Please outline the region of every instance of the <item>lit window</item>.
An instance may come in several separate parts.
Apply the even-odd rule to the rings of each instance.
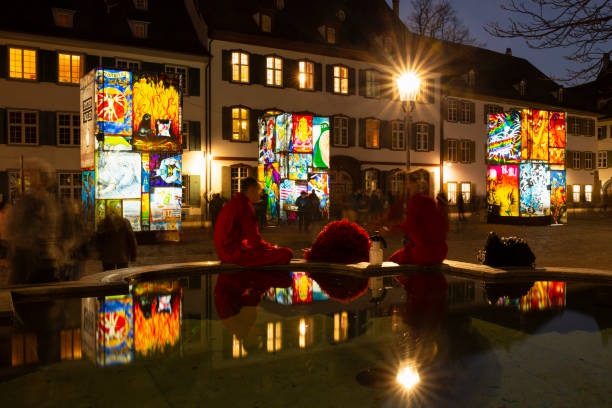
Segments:
[[[334,341],[339,342],[347,340],[348,336],[348,313],[344,311],[345,312],[339,313],[335,313],[333,318],[334,320]]]
[[[348,146],[348,117],[334,117],[334,123],[333,138],[335,146],[344,146],[344,147]]]
[[[429,128],[428,124],[422,123],[418,123],[416,126],[416,151],[428,151],[428,144]]]
[[[379,76],[377,72],[372,70],[365,71],[365,91],[366,97],[380,97],[380,83]]]
[[[141,10],[147,10],[148,8],[148,0],[133,0],[135,8]]]
[[[471,199],[471,183],[461,183],[461,192],[463,196],[463,199],[465,203],[469,203]]]
[[[403,150],[405,147],[405,126],[404,121],[392,121],[392,149],[399,150]]]
[[[9,110],[8,112],[9,126],[9,144],[38,144],[38,112],[27,111]]]
[[[79,114],[73,113],[57,113],[57,141],[58,145],[69,146],[80,146],[80,121]]]
[[[598,168],[606,168],[608,167],[607,162],[608,151],[601,151],[599,152],[598,153]]]
[[[232,108],[232,140],[239,141],[250,141],[249,128],[249,119],[250,113],[248,108]]]
[[[165,65],[165,72],[169,73],[178,74],[182,75],[181,88],[182,91],[185,96],[187,94],[188,72],[188,68],[184,66],[169,65]]]
[[[232,81],[237,82],[245,83],[249,83],[249,56],[247,53],[237,52],[232,52]]]
[[[471,110],[472,105],[470,103],[466,102],[462,102],[461,105],[461,122],[470,122]]]
[[[375,191],[378,189],[378,174],[379,176],[378,170],[374,169],[368,169],[370,170],[365,170],[364,181],[365,183],[364,188],[365,190],[370,192]]]
[[[365,128],[366,139],[365,143],[367,148],[379,148],[379,133],[380,121],[376,119],[367,119],[366,122],[366,130]]]
[[[231,195],[233,196],[235,193],[240,192],[240,187],[243,179],[248,178],[249,168],[245,166],[239,166],[237,167],[231,167]]]
[[[146,39],[148,36],[148,27],[149,23],[148,22],[132,20],[128,20],[130,28],[132,32],[132,35],[136,38],[142,39]]]
[[[578,169],[581,167],[580,158],[580,152],[573,152],[572,158],[573,166],[574,169]]]
[[[239,358],[244,357],[248,354],[246,350],[244,349],[244,345],[243,340],[239,339],[238,338],[235,334],[233,334],[232,341],[232,357],[235,358]]]
[[[310,90],[314,89],[314,63],[307,61],[299,61],[298,68],[299,66],[299,85],[300,89],[306,89]]]
[[[333,74],[334,86],[334,93],[344,94],[348,94],[348,68],[341,66],[334,66]]]
[[[65,83],[69,83],[78,84],[80,80],[82,73],[82,67],[81,63],[82,59],[81,55],[60,53],[59,56],[59,74],[58,78],[59,82]]]
[[[273,352],[278,351],[282,349],[282,322],[267,322],[267,346],[266,348],[268,352]]]
[[[458,144],[457,140],[449,140],[447,141],[448,145],[448,160],[451,162],[457,162],[458,150]]]
[[[275,0],[276,7],[278,10],[282,10],[285,6],[285,4],[284,0]]]
[[[447,117],[448,121],[457,121],[458,119],[458,106],[457,108],[458,103],[457,100],[453,99],[448,99],[447,106],[448,104],[448,110]]]
[[[74,172],[67,172],[65,173],[58,173],[58,196],[62,199],[73,199],[77,200],[81,198],[81,174]]]
[[[270,16],[266,14],[261,14],[261,28],[262,32],[267,32],[267,33],[271,32],[271,28],[272,20],[271,16]]]
[[[73,27],[73,19],[75,12],[74,10],[61,9],[57,8],[52,8],[53,15],[55,23],[59,27],[69,28]]]
[[[266,58],[266,85],[271,86],[281,87],[283,83],[282,78],[283,60],[279,57],[270,56]]]
[[[74,360],[82,358],[81,341],[81,329],[78,328],[74,329],[60,330],[60,356],[61,360]]]
[[[588,202],[592,202],[592,196],[593,186],[591,185],[585,185],[585,201]]]
[[[574,202],[580,202],[581,200],[581,186],[579,185],[573,185],[572,192],[572,198]]]
[[[455,205],[457,201],[457,183],[455,182],[450,182],[448,183],[447,184],[447,189],[448,203],[452,205]]]
[[[391,191],[394,196],[400,195],[404,190],[405,182],[405,173],[401,171],[397,171],[392,175],[391,182]]]
[[[189,138],[190,136],[189,131],[190,127],[189,125],[189,121],[185,121],[187,122],[183,122],[182,131],[181,129],[182,142],[182,146],[183,150],[189,150]]]
[[[116,67],[120,69],[127,70],[140,71],[140,69],[141,65],[139,61],[124,59],[116,59]]]
[[[331,27],[326,27],[326,39],[329,44],[335,44],[336,42],[336,32],[335,28]]]
[[[37,55],[35,50],[28,49],[14,48],[9,48],[10,64],[9,74],[10,78],[33,80],[37,80],[37,72],[36,68],[37,64],[36,59]]]
[[[590,170],[593,169],[593,159],[594,153],[592,152],[584,152],[584,167],[586,170]]]
[[[471,162],[470,151],[470,141],[464,140],[460,142],[460,152],[461,162],[464,163],[469,163]]]

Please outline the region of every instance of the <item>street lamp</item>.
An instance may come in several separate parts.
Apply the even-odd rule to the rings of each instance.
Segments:
[[[414,110],[419,91],[421,80],[415,72],[411,71],[405,72],[396,79],[396,82],[400,98],[405,115],[405,126],[407,138],[406,143],[406,166],[408,170],[410,167],[410,146],[409,146],[411,134],[411,112]]]

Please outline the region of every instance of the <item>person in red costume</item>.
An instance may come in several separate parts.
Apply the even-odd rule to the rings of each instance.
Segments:
[[[263,240],[258,230],[253,204],[260,200],[260,186],[254,178],[248,177],[242,181],[241,192],[236,194],[222,209],[218,216],[214,231],[214,241],[219,259],[224,263],[229,263],[246,266],[280,265],[289,263],[293,256],[292,250],[288,248],[281,248],[274,246]]]
[[[405,246],[392,255],[388,260],[400,264],[431,265],[441,263],[446,257],[448,250],[446,242],[448,227],[447,204],[443,196],[439,195],[437,201],[426,195],[418,192],[409,199],[406,211],[406,220],[397,227],[404,232],[407,241]],[[408,188],[412,191],[417,191],[417,181],[409,176]]]

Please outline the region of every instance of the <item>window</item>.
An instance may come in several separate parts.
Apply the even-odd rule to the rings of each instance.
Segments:
[[[457,158],[458,142],[457,140],[447,140],[448,146],[448,160],[452,162],[458,162]]]
[[[306,89],[310,90],[314,89],[314,63],[307,61],[299,61],[299,85],[300,89]]]
[[[340,9],[339,9],[336,14],[336,15],[340,21],[344,22],[346,18],[346,14],[344,10]]]
[[[188,78],[188,68],[184,66],[170,65],[165,65],[165,72],[169,73],[178,74],[182,75],[181,89],[184,95],[186,95],[188,87],[187,88]]]
[[[398,120],[392,122],[392,149],[401,150],[405,149],[405,125],[404,121]]]
[[[348,94],[348,68],[341,66],[334,66],[333,72],[334,88],[334,93],[343,94]]]
[[[57,141],[58,145],[71,146],[80,146],[80,119],[78,113],[57,113]]]
[[[376,119],[368,119],[364,122],[366,123],[366,127],[365,131],[366,139],[365,143],[367,148],[379,148],[379,129],[380,121]]]
[[[82,358],[81,341],[81,331],[80,327],[75,329],[60,330],[60,356],[61,360],[74,360]]]
[[[460,121],[463,122],[470,122],[472,104],[466,102],[462,102],[461,105],[461,112]]]
[[[484,123],[488,125],[488,118],[490,114],[500,113],[503,112],[503,107],[497,105],[485,104],[484,107]]]
[[[593,186],[591,185],[585,185],[585,191],[584,189],[585,197],[585,201],[588,202],[592,202],[592,194]]]
[[[274,352],[278,351],[282,349],[282,322],[267,322],[267,346],[266,348],[268,352]]]
[[[378,72],[371,70],[365,71],[365,91],[366,97],[371,97],[375,98],[380,97],[380,83],[379,76]]]
[[[73,17],[76,11],[71,10],[56,8],[52,8],[53,15],[56,26],[65,28],[69,28],[73,27]]]
[[[455,182],[450,182],[448,183],[447,184],[447,189],[448,203],[452,205],[455,205],[457,201],[457,183]]]
[[[422,123],[417,123],[416,126],[416,151],[428,151],[428,139],[429,133],[428,128],[429,128],[428,124]]]
[[[335,146],[341,146],[345,147],[348,146],[348,117],[334,117],[334,127],[333,140]]]
[[[271,32],[271,28],[272,20],[271,16],[266,14],[261,14],[261,20],[260,25],[262,32],[267,32],[267,33]]]
[[[469,163],[471,162],[470,151],[470,141],[466,140],[462,140],[460,143],[460,158],[462,163]]]
[[[189,134],[190,128],[189,121],[187,121],[183,122],[181,133],[182,135],[182,142],[181,142],[183,151],[184,150],[189,150],[189,144],[190,132]]]
[[[348,336],[349,322],[348,318],[348,314],[345,310],[341,313],[335,313],[333,318],[334,322],[334,331],[333,335],[334,339],[334,342],[341,342],[347,340]]]
[[[148,27],[149,23],[144,21],[128,20],[129,25],[132,32],[133,37],[141,39],[145,39],[148,38]]]
[[[298,344],[299,348],[305,348],[309,346],[313,343],[314,338],[313,317],[307,318],[301,318],[299,322],[298,331],[299,336],[298,340]]]
[[[81,174],[77,172],[67,172],[65,173],[58,173],[58,196],[62,199],[70,199],[81,200]]]
[[[584,130],[583,135],[587,136],[591,136],[595,135],[595,124],[594,120],[590,119],[583,119],[584,126]]]
[[[239,52],[232,52],[232,81],[234,82],[249,83],[249,56],[247,53]]]
[[[572,198],[574,202],[580,202],[581,200],[581,186],[579,185],[573,185],[572,192]]]
[[[584,152],[584,167],[586,170],[590,170],[593,169],[593,161],[594,153],[592,152]]]
[[[37,80],[37,55],[36,50],[9,47],[9,57],[10,61],[9,66],[9,74],[10,78],[33,80]]]
[[[599,152],[598,153],[598,168],[606,168],[608,167],[607,162],[607,158],[608,152],[606,151],[601,151]]]
[[[242,180],[248,177],[249,170],[250,169],[246,166],[231,167],[231,193],[232,197],[235,193],[240,192]]]
[[[448,99],[447,106],[448,104],[447,120],[450,121],[457,121],[458,119],[458,101],[454,99]]]
[[[391,178],[391,193],[395,196],[399,195],[404,192],[405,180],[405,173],[401,171],[398,171],[394,172]]]
[[[11,337],[11,364],[13,367],[27,364],[38,363],[38,352],[37,335],[34,333],[13,333]]]
[[[283,84],[282,79],[283,60],[279,57],[270,56],[266,58],[266,85],[271,86],[282,87]]]
[[[461,183],[461,193],[463,197],[464,203],[469,203],[471,199],[471,183],[470,183],[465,182]]]
[[[250,141],[249,128],[249,119],[250,113],[248,108],[235,107],[237,108],[232,108],[232,140],[239,141]]]
[[[277,9],[280,10],[284,9],[285,5],[285,1],[283,0],[275,0],[275,4]]]
[[[567,119],[567,123],[568,133],[573,135],[590,136],[595,136],[595,121],[592,119],[569,116]],[[605,138],[605,130],[602,136]]]
[[[521,80],[519,84],[519,92],[521,96],[525,96],[526,95],[527,87],[527,83],[525,80]]]
[[[374,169],[368,169],[370,170],[365,170],[364,177],[364,184],[365,182],[364,188],[365,190],[370,192],[372,191],[376,191],[378,188],[378,174],[379,174],[378,170]]]
[[[248,354],[247,352],[244,348],[244,342],[235,335],[237,334],[233,334],[232,337],[232,357],[235,358],[239,358],[244,357]]]
[[[38,144],[38,112],[27,111],[8,110],[9,128],[9,144]]]
[[[468,73],[467,77],[467,81],[468,87],[472,88],[475,86],[476,74],[476,73],[472,68]]]
[[[602,127],[598,127],[597,130],[597,136],[598,140],[600,140],[605,139],[606,135],[605,134],[606,127],[604,126]]]
[[[80,78],[82,74],[82,69],[81,62],[82,58],[81,55],[73,54],[59,53],[59,72],[58,81],[62,83],[66,83],[79,84]]]
[[[580,158],[580,152],[572,152],[573,156],[572,157],[573,168],[575,169],[579,169],[581,167]]]
[[[141,10],[147,10],[148,8],[148,0],[133,0],[135,8]]]
[[[140,61],[131,60],[125,59],[117,59],[116,62],[116,67],[120,69],[138,71],[140,71],[141,65]]]
[[[335,44],[336,42],[336,32],[335,28],[331,27],[326,27],[326,41],[330,44]]]

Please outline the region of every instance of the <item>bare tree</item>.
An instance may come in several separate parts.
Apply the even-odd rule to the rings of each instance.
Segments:
[[[492,35],[502,38],[524,38],[529,47],[536,49],[567,48],[569,51],[565,58],[580,65],[578,69],[568,69],[568,74],[566,78],[556,78],[565,81],[572,81],[589,79],[593,78],[602,67],[602,55],[610,51],[612,47],[612,0],[531,0],[527,2],[522,0],[505,0],[501,7],[514,15],[506,24],[492,22],[485,26],[485,30]]]
[[[459,19],[455,10],[448,0],[411,0],[412,13],[409,14],[406,22],[409,29],[413,32],[420,35],[452,42],[470,45],[481,45],[471,35],[469,30]]]

